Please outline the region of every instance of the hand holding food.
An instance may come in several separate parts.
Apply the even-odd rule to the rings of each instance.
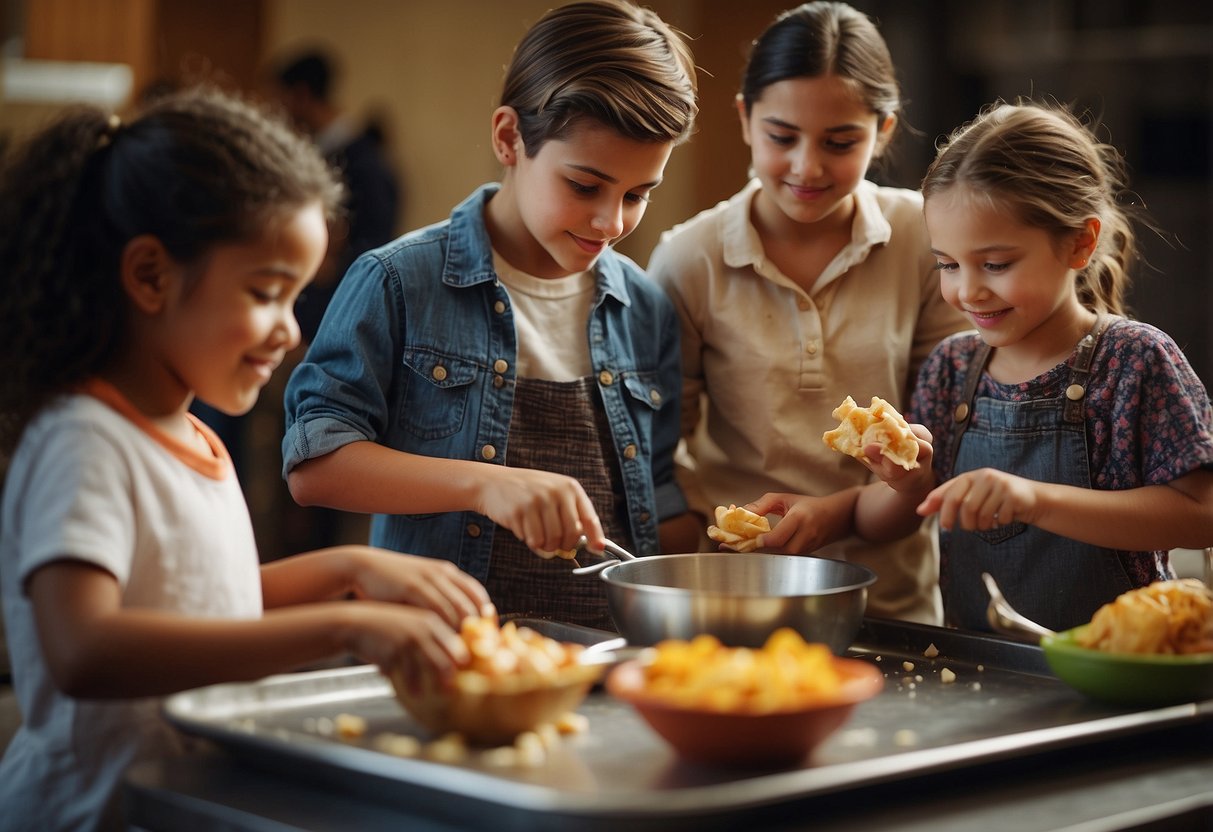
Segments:
[[[752,552],[758,547],[761,535],[772,530],[768,521],[765,517],[738,506],[731,504],[726,508],[718,505],[715,510],[715,524],[707,526],[707,534],[710,539],[726,544],[732,549],[739,552]]]
[[[832,449],[861,460],[867,459],[864,452],[865,447],[872,444],[880,445],[882,455],[908,471],[918,467],[919,445],[908,423],[892,405],[879,397],[873,396],[869,407],[858,406],[852,397],[848,396],[832,413],[833,417],[840,420],[840,426],[823,434],[823,442]]]
[[[1114,652],[1161,654],[1187,654],[1213,652],[1213,591],[1195,578],[1154,582],[1148,586],[1125,592],[1096,612],[1089,625],[1075,637],[1080,646]]]
[[[488,744],[512,741],[519,734],[556,721],[577,707],[601,672],[601,667],[580,664],[581,645],[562,643],[509,621],[499,627],[492,618],[466,618],[459,634],[471,658],[468,664],[456,673],[450,687],[430,678],[420,692],[409,690],[397,673],[390,674],[400,703],[428,730],[436,735],[456,731],[469,741]]]

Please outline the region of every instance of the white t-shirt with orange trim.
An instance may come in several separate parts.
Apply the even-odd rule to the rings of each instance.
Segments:
[[[219,439],[200,422],[196,427],[210,449],[209,455],[155,430],[112,386],[93,382],[86,393],[68,396],[39,414],[25,430],[6,475],[0,519],[0,582],[14,687],[23,722],[0,763],[0,829],[109,828],[120,800],[121,777],[132,762],[181,751],[182,740],[159,715],[160,700],[81,700],[65,696],[55,688],[40,649],[33,609],[24,591],[26,580],[40,567],[63,558],[92,564],[114,575],[122,590],[122,606],[172,611],[195,617],[258,618],[262,611],[259,561],[247,506],[227,453]]]

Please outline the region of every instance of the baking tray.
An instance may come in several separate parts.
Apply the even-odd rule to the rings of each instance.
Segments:
[[[373,737],[386,732],[430,738],[397,704],[389,682],[371,666],[354,666],[277,676],[246,684],[225,684],[185,692],[166,699],[165,716],[182,730],[215,741],[243,762],[469,827],[501,829],[617,829],[622,821],[636,830],[729,827],[758,809],[772,809],[862,787],[1094,743],[1123,735],[1154,732],[1213,717],[1213,700],[1145,710],[1110,707],[1088,700],[1051,676],[1039,647],[988,635],[866,618],[849,654],[878,664],[887,680],[881,695],[858,706],[847,723],[798,766],[765,769],[710,767],[682,762],[629,706],[596,689],[578,709],[591,723],[588,732],[561,739],[537,768],[494,768],[474,753],[458,764],[394,756],[372,748]],[[617,634],[554,622],[518,619],[554,638],[586,644],[617,638]],[[365,718],[368,731],[358,739],[341,739],[330,725],[342,712]],[[924,654],[932,644],[939,654],[931,659]],[[944,683],[945,667],[956,679]]]

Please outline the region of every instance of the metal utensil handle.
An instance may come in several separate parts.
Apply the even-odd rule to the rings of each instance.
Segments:
[[[638,558],[630,552],[609,539],[605,539],[604,551],[609,554],[620,560],[634,560]]]
[[[982,578],[990,595],[990,600],[987,610],[987,617],[993,629],[1006,634],[1016,636],[1026,636],[1035,640],[1043,637],[1057,635],[1054,631],[1037,624],[1016,611],[1005,598],[993,577],[988,573],[982,572]]]
[[[607,538],[604,548],[604,553],[611,556],[597,563],[572,569],[571,573],[575,575],[587,575],[596,573],[614,564],[624,561],[638,559],[632,553]],[[582,535],[578,545],[578,549],[585,549],[588,539]]]

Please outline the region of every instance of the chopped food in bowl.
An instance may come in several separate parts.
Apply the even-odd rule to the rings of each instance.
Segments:
[[[1157,706],[1202,700],[1213,697],[1213,592],[1195,579],[1159,582],[1124,593],[1098,610],[1089,624],[1041,638],[1041,646],[1049,665],[1058,678],[1091,698],[1116,705]]]
[[[881,671],[863,660],[835,657],[826,645],[806,642],[794,631],[786,628],[777,630],[760,649],[724,646],[712,636],[702,635],[688,641],[670,640],[657,644],[647,660],[626,662],[615,669],[607,679],[607,690],[616,697],[629,703],[683,758],[699,762],[735,765],[766,765],[798,762],[844,723],[856,705],[876,695],[884,685]]]
[[[471,743],[491,745],[512,742],[518,735],[546,724],[555,724],[578,706],[602,672],[602,666],[580,663],[581,645],[558,642],[531,629],[508,622],[500,626],[490,618],[466,618],[460,632],[472,658],[470,664],[457,672],[449,688],[427,676],[418,690],[410,690],[400,671],[388,674],[400,703],[425,729],[435,736],[455,732]]]

